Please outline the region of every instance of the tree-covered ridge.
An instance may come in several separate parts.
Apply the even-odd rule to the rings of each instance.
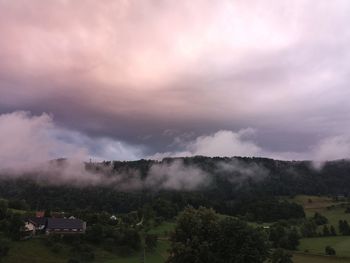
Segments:
[[[347,177],[350,173],[350,161],[327,162],[322,169],[315,169],[310,161],[280,161],[263,158],[243,158],[239,157],[229,158],[196,156],[189,158],[167,158],[161,161],[143,160],[128,162],[122,162],[118,161],[86,164],[86,168],[89,172],[98,173],[107,172],[106,180],[123,175],[123,180],[128,180],[131,173],[133,181],[144,182],[155,174],[161,179],[158,183],[164,180],[177,181],[178,172],[184,182],[194,174],[198,180],[204,180],[192,188],[181,188],[181,184],[177,184],[178,188],[157,187],[158,184],[129,189],[125,187],[128,181],[124,181],[121,188],[118,183],[89,185],[79,186],[66,184],[54,185],[35,180],[31,177],[18,177],[11,179],[4,177],[0,184],[0,192],[2,197],[12,200],[26,200],[32,209],[74,210],[78,208],[117,213],[125,213],[136,210],[145,205],[151,206],[156,212],[158,216],[165,218],[171,218],[188,205],[195,207],[204,206],[213,208],[220,213],[244,216],[247,220],[266,221],[273,221],[277,219],[299,218],[305,216],[301,207],[295,204],[280,200],[276,197],[283,195],[308,194],[320,194],[347,195],[350,188],[350,181]],[[170,168],[173,172],[162,178]],[[155,172],[155,167],[160,168]]]
[[[172,158],[166,158],[161,161],[148,160],[130,161],[122,161],[104,162],[99,164],[87,165],[91,168],[96,169],[102,165],[112,165],[114,171],[119,172],[134,170],[140,171],[141,178],[146,179],[153,164],[169,164],[181,160],[185,167],[196,167],[210,176],[210,183],[206,185],[205,190],[214,190],[218,188],[226,193],[232,191],[232,186],[236,186],[235,190],[241,186],[245,190],[250,187],[256,187],[262,192],[274,195],[316,194],[339,194],[346,195],[349,193],[350,181],[348,177],[350,173],[350,160],[341,160],[325,162],[320,168],[315,167],[311,161],[283,161],[266,158],[244,157],[216,157],[194,156],[196,157]]]

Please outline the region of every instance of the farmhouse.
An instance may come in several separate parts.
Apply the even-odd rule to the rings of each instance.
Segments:
[[[31,234],[32,235],[34,235],[39,231],[44,229],[46,225],[46,218],[42,217],[29,217],[25,222],[25,231]]]
[[[86,222],[79,219],[73,217],[69,218],[58,218],[36,217],[30,217],[25,220],[25,231],[31,235],[35,235],[39,233],[39,230],[48,235],[53,233],[60,234],[80,234],[85,233],[86,227]]]
[[[47,220],[47,224],[45,230],[46,234],[56,233],[63,234],[68,234],[85,233],[86,227],[86,222],[82,221],[83,220],[72,218],[74,219],[66,218],[48,218]]]

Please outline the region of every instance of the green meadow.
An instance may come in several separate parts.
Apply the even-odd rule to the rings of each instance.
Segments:
[[[302,253],[308,251],[308,253],[324,255],[326,246],[330,246],[334,248],[335,249],[338,256],[345,257],[349,257],[350,260],[350,236],[336,236],[334,237],[324,237],[306,238],[302,239],[300,243],[299,249]]]
[[[296,263],[338,263],[336,262],[343,263],[350,263],[350,259],[346,258],[337,257],[327,256],[323,256],[310,254],[294,253],[293,258],[293,262]]]
[[[300,240],[300,244],[297,251],[293,253],[293,262],[298,263],[314,263],[350,262],[350,236],[339,236],[332,237],[324,237],[304,238]],[[66,263],[71,256],[70,249],[67,245],[63,245],[61,250],[57,253],[52,252],[50,248],[46,246],[44,241],[40,238],[31,239],[31,240],[12,242],[11,249],[8,256],[4,258],[3,263],[16,263],[20,262],[27,263]],[[336,201],[329,197],[300,195],[288,200],[303,205],[307,217],[312,217],[316,211],[327,217],[329,221],[329,225],[332,224],[338,230],[338,220],[348,220],[350,223],[350,214],[345,213],[345,206],[343,201]],[[168,257],[169,241],[169,234],[175,227],[175,222],[163,222],[163,223],[150,229],[148,233],[153,234],[157,234],[159,238],[157,247],[154,251],[145,253],[145,258],[146,262],[159,263],[164,263]],[[109,252],[98,247],[94,247],[95,258],[94,262],[99,263],[138,263],[141,261],[142,251],[125,257],[118,256],[116,253]],[[336,256],[326,256],[324,250],[326,246],[332,246],[336,251]],[[266,224],[257,224],[253,222],[251,225],[256,226],[261,226]]]
[[[304,238],[300,240],[299,251],[298,253],[294,253],[293,261],[297,263],[308,263],[317,262],[321,263],[342,262],[350,262],[350,236],[342,236],[329,237],[324,237]],[[317,212],[325,216],[329,221],[328,225],[333,225],[338,233],[338,224],[339,220],[346,220],[350,223],[350,214],[345,212],[346,203],[342,200],[337,201],[329,197],[323,196],[315,196],[299,195],[290,200],[303,205],[307,217],[312,217],[316,211]],[[330,246],[336,250],[336,256],[325,256],[325,246]],[[318,229],[321,233],[322,226]]]
[[[68,246],[62,245],[61,251],[57,253],[52,252],[49,247],[45,246],[44,238],[35,238],[29,240],[12,242],[10,251],[8,256],[3,259],[2,263],[16,263],[20,262],[27,263],[65,263],[72,257]],[[149,232],[150,233],[159,235],[159,239],[155,250],[151,252],[145,252],[145,261],[152,263],[164,263],[168,256],[169,243],[168,238],[169,233],[175,228],[175,222],[164,222],[156,227],[152,228]],[[100,263],[139,263],[143,255],[143,251],[124,257],[119,256],[114,253],[109,252],[97,247],[94,247],[95,259],[93,262]]]
[[[17,263],[21,262],[26,263],[66,263],[71,257],[69,249],[67,246],[63,246],[62,250],[57,253],[52,252],[44,243],[42,239],[33,239],[19,242],[13,242],[8,256],[3,259],[2,263]],[[117,256],[117,255],[95,247],[94,249],[95,255],[95,260],[92,262],[99,263],[139,263],[142,256],[141,252],[130,256],[124,257]],[[169,247],[168,241],[163,240],[159,240],[157,248],[152,252],[146,252],[145,255],[146,262],[159,263],[164,263],[167,257],[167,251]]]

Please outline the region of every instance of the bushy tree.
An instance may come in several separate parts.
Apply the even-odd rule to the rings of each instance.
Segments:
[[[9,237],[13,240],[19,240],[21,237],[21,230],[24,226],[24,223],[22,218],[21,215],[17,214],[11,214],[8,219],[9,223],[9,224],[7,232]]]
[[[339,220],[339,232],[343,235],[350,235],[350,227],[347,221],[348,220]]]
[[[219,260],[217,262],[223,263],[230,262],[245,262],[249,263],[258,262],[263,262],[267,258],[268,254],[267,235],[262,230],[258,230],[248,226],[246,222],[241,221],[231,217],[227,217],[219,221],[219,233],[218,240],[214,241],[216,248],[217,252],[215,254]]]
[[[336,236],[337,234],[335,229],[333,225],[332,226],[331,224],[330,229],[331,236]]]
[[[157,242],[158,236],[153,234],[146,234],[145,237],[145,245],[148,251],[149,250],[153,250],[157,246]]]
[[[25,200],[21,199],[23,200],[13,199],[15,200],[10,200],[8,203],[8,207],[11,208],[21,210],[29,210],[30,208],[28,204],[27,204]]]
[[[325,236],[326,236],[326,237],[331,235],[331,233],[327,225],[325,225],[323,226],[322,235]]]
[[[5,200],[0,200],[0,220],[4,219],[5,217],[6,219],[8,208],[8,202]]]
[[[10,249],[10,244],[9,240],[8,240],[4,238],[0,238],[0,263],[4,257],[7,256],[8,253]]]
[[[179,216],[176,228],[171,238],[171,245],[170,256],[168,260],[169,263],[219,263],[244,262],[249,263],[262,262],[267,258],[268,254],[267,238],[264,233],[250,227],[245,223],[239,220],[232,218],[219,219],[213,210],[200,207],[200,209],[188,208]]]
[[[303,224],[302,224],[300,229],[303,237],[313,237],[317,236],[317,231],[316,233],[317,227],[317,226],[314,221],[315,220],[305,220]]]
[[[316,212],[313,217],[313,219],[316,225],[323,225],[328,223],[328,219],[324,216],[321,214],[317,212]]]
[[[279,223],[272,225],[270,228],[269,240],[272,242],[272,246],[276,248],[282,248],[291,250],[295,250],[299,244],[299,241],[300,237],[298,232],[296,228],[295,227],[291,227],[287,225],[286,226],[280,223]]]
[[[91,226],[87,229],[85,238],[89,241],[93,243],[98,244],[102,242],[104,237],[104,227],[102,224],[98,223]]]
[[[326,246],[325,249],[325,254],[328,255],[336,255],[336,253],[335,249],[329,246]]]
[[[215,262],[216,258],[214,254],[214,246],[213,241],[219,233],[218,228],[218,217],[213,210],[202,208],[197,209],[191,208],[187,208],[180,216],[177,222],[177,225],[173,234],[171,237],[171,252],[168,261],[170,263],[176,263]]]

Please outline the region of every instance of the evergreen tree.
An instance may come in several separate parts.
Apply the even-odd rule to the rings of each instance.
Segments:
[[[323,230],[323,236],[330,236],[331,234],[331,233],[327,225],[324,225]]]
[[[343,234],[344,230],[344,224],[343,220],[339,220],[338,224],[339,232],[339,233]]]
[[[343,235],[350,235],[350,227],[347,221],[345,220],[339,220],[339,232]]]
[[[317,212],[316,212],[313,217],[313,219],[317,226],[318,225],[323,225],[328,223],[328,219],[324,216]]]
[[[333,225],[331,225],[330,228],[330,232],[331,236],[336,236],[336,234],[337,236],[336,231]]]
[[[289,241],[289,248],[287,249],[296,250],[299,244],[299,241],[300,237],[296,228],[294,226],[289,233],[288,237]]]
[[[7,256],[8,252],[10,248],[10,244],[9,240],[2,238],[0,238],[0,262],[2,262],[2,258],[6,256]]]

